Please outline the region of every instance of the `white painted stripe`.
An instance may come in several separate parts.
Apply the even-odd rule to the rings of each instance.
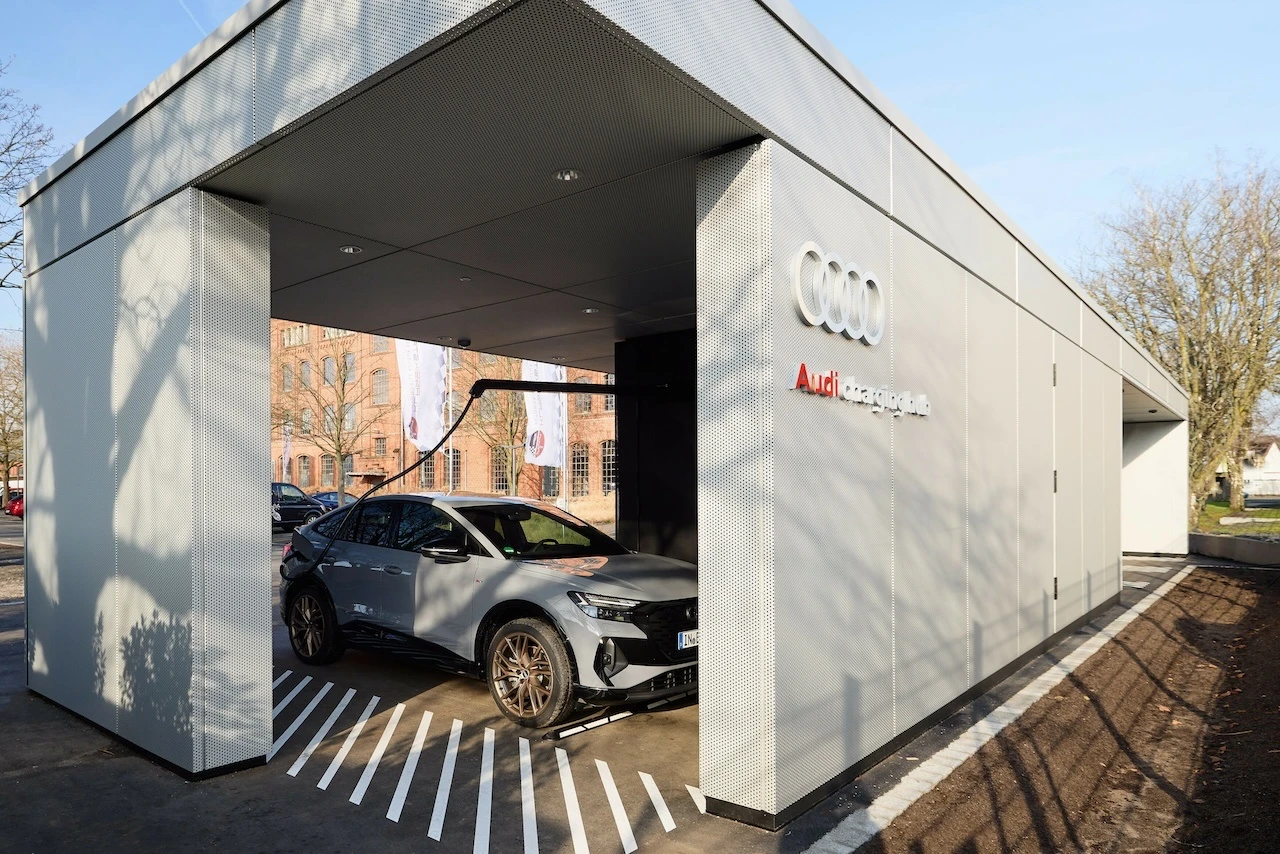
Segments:
[[[556,748],[556,755],[568,819],[570,824],[572,841],[575,854],[589,854],[589,848],[587,842],[585,829],[567,754],[562,748]]]
[[[404,704],[397,704],[392,713],[391,717],[366,765],[363,773],[349,799],[351,803],[359,806],[374,776],[391,738],[405,709]]]
[[[473,854],[488,854],[491,816],[494,748],[494,730],[485,728],[478,796],[475,835]]]
[[[562,738],[586,731],[585,726],[577,726],[563,731],[558,735]]]
[[[280,676],[273,681],[272,686],[273,691],[277,688],[293,674],[293,670],[285,670]]]
[[[300,715],[296,718],[274,743],[267,755],[268,763],[280,749],[295,733],[300,726],[314,710],[332,687],[334,683],[328,682],[321,689],[311,700]]]
[[[331,729],[356,693],[356,689],[348,689],[343,698],[320,729],[313,737],[303,752],[287,772],[289,776],[296,776],[318,746],[328,735]]]
[[[366,706],[356,723],[350,731],[346,739],[317,786],[320,790],[326,789],[349,753],[381,697],[375,695]]]
[[[436,841],[440,840],[453,777],[463,724],[460,720],[454,719],[443,765],[429,829],[428,836]]]
[[[1142,589],[1149,587],[1149,582],[1143,581],[1144,582],[1130,581],[1124,581],[1123,586],[1127,588]]]
[[[1187,567],[1112,621],[1032,682],[942,750],[910,772],[894,787],[877,798],[868,806],[850,815],[807,850],[806,854],[849,854],[871,840],[907,809],[1033,704],[1044,696],[1187,576],[1194,567]]]
[[[670,832],[675,829],[676,825],[661,793],[652,776],[644,772],[638,772],[643,784],[659,817],[665,832]]]
[[[283,700],[273,708],[272,715],[273,720],[309,683],[313,677],[305,676],[302,681],[289,692]]]
[[[529,740],[522,737],[520,741],[520,753],[522,808],[525,854],[537,854],[538,848],[534,785],[531,765],[530,744]]]
[[[706,799],[700,789],[687,785],[686,787],[700,814],[706,814]]]
[[[432,711],[424,711],[421,722],[416,734],[402,771],[401,776],[386,816],[390,820],[398,822],[412,781],[433,715]]]
[[[608,765],[600,760],[596,760],[596,766],[606,793],[625,854],[629,854],[637,850],[636,840],[628,817],[623,806],[621,798]]]

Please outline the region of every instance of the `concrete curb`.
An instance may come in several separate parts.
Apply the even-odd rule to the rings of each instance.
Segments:
[[[1228,535],[1192,533],[1189,536],[1189,548],[1193,553],[1211,557],[1230,560],[1246,564],[1261,566],[1280,566],[1280,543]]]

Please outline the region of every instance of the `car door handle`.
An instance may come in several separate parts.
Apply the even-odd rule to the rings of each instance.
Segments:
[[[334,562],[321,564],[322,567],[328,567],[351,568],[352,564],[345,560],[340,560]]]
[[[387,574],[394,575],[399,575],[403,573],[402,567],[391,565],[383,565],[385,566],[376,567],[374,568],[380,570]]]

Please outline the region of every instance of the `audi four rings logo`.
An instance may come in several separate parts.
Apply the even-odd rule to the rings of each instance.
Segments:
[[[882,339],[886,324],[886,301],[877,275],[869,271],[864,272],[854,263],[842,260],[837,254],[824,252],[816,243],[810,241],[801,246],[794,259],[792,270],[792,280],[799,315],[809,326],[818,326],[874,347]]]

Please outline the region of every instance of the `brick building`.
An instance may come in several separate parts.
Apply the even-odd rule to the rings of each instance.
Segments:
[[[394,340],[385,337],[272,319],[272,451],[275,477],[311,493],[336,490],[339,469],[345,470],[346,490],[357,495],[401,470],[419,454],[402,429],[399,379]],[[514,494],[556,502],[588,521],[610,527],[616,519],[616,433],[613,397],[589,394],[571,395],[568,404],[568,471],[523,464],[524,410],[520,393],[488,393],[479,401],[447,446],[415,473],[387,489],[393,492],[451,489],[456,491],[487,494]],[[459,349],[449,349],[449,372],[452,378],[451,409],[456,414],[464,407],[471,382],[480,377],[520,378],[520,360]],[[599,383],[612,379],[605,374],[568,368],[568,382]],[[291,429],[291,461],[285,472],[283,454],[286,425]],[[339,448],[346,464],[338,466]]]

